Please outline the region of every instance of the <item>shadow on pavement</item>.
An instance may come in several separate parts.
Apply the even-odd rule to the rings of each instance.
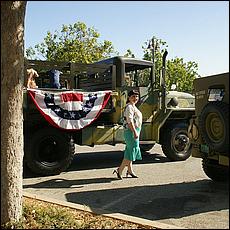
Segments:
[[[84,187],[79,185],[83,185],[91,184],[104,183],[109,183],[114,180],[118,180],[115,178],[97,178],[83,179],[71,180],[63,179],[57,178],[59,179],[53,179],[41,182],[34,184],[27,185],[23,185],[23,188],[47,188],[51,189],[58,188],[70,188],[72,187],[76,188],[80,187],[78,188]]]
[[[90,191],[65,194],[67,201],[89,206],[92,209],[103,209],[108,211],[104,213],[120,213],[147,219],[152,220],[157,220],[173,218],[179,218],[201,213],[224,210],[229,209],[229,192],[228,185],[214,182],[210,180],[201,180],[193,182],[168,184],[151,186],[141,186],[122,188],[102,190],[103,191]]]
[[[108,151],[104,152],[100,152],[84,153],[80,153],[75,156],[73,161],[71,165],[67,171],[85,170],[92,169],[100,169],[112,167],[118,167],[120,164],[123,158],[123,151]],[[147,164],[158,163],[171,162],[167,158],[159,154],[148,154],[146,153],[141,155],[143,159],[140,161],[135,161],[134,164]]]
[[[229,209],[229,184],[218,183],[208,179],[205,179],[192,182],[174,183],[159,185],[138,186],[132,187],[108,189],[93,191],[75,192],[65,193],[66,199],[69,202],[85,205],[90,207],[93,211],[99,209],[105,210],[100,214],[113,213],[120,213],[147,219],[152,220],[159,220],[173,218],[179,218],[212,211],[217,211]],[[92,178],[90,179],[69,180],[63,179],[54,179],[24,186],[22,188],[48,188],[52,190],[52,188],[80,188],[91,183],[110,183],[118,179],[114,178]],[[125,184],[125,180],[133,180],[125,178],[120,182]]]
[[[99,169],[115,167],[115,168],[119,166],[123,158],[123,151],[106,151],[102,152],[93,152],[81,153],[75,154],[73,161],[69,168],[65,172],[76,171],[94,169]],[[142,156],[143,160],[134,162],[134,164],[146,164],[159,163],[170,162],[170,160],[162,155],[155,153],[143,153]],[[23,178],[31,178],[42,177],[39,175],[37,175],[33,173],[25,166],[24,167]]]

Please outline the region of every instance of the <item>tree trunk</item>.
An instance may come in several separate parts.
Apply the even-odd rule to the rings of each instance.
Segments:
[[[26,1],[1,1],[1,225],[9,221],[18,221],[22,214],[22,183],[23,179],[22,175],[23,167],[23,107],[22,109],[23,101],[24,62],[24,22],[26,5]]]

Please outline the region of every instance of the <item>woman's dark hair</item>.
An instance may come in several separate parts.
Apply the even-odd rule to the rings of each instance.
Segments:
[[[128,94],[128,98],[129,97],[133,95],[139,95],[139,91],[135,90],[131,90]]]
[[[131,90],[130,92],[129,90],[128,97],[126,103],[126,105],[129,101],[129,97],[133,95],[139,95],[139,91],[137,90]]]

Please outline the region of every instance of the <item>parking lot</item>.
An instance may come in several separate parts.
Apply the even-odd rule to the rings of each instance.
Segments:
[[[124,177],[123,180],[117,180],[114,174],[112,174],[113,170],[118,167],[122,159],[123,153],[124,145],[120,144],[115,146],[103,145],[92,148],[90,147],[76,146],[77,153],[71,166],[67,171],[56,176],[42,177],[38,177],[27,172],[25,173],[23,183],[24,191],[35,194],[89,206],[91,209],[96,208],[101,208],[110,212],[119,213],[130,215],[190,229],[229,229],[229,184],[216,183],[210,180],[203,172],[201,164],[201,159],[190,157],[188,160],[179,162],[171,162],[163,155],[160,145],[155,145],[151,151],[143,156],[143,160],[139,161],[134,164],[134,169],[139,178],[128,178]]]

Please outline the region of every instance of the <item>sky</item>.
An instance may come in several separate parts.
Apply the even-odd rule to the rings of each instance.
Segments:
[[[66,25],[73,24],[77,22],[84,22],[89,27],[93,27],[100,35],[100,42],[107,40],[111,41],[115,49],[120,55],[124,55],[127,49],[131,50],[137,58],[143,59],[143,51],[142,46],[154,36],[166,42],[168,46],[168,60],[176,57],[183,58],[185,62],[193,61],[198,64],[198,74],[202,76],[206,76],[225,72],[229,72],[229,1],[27,1],[25,21],[25,48],[32,47],[42,42],[46,36],[48,31],[52,33],[61,30],[62,25]]]

